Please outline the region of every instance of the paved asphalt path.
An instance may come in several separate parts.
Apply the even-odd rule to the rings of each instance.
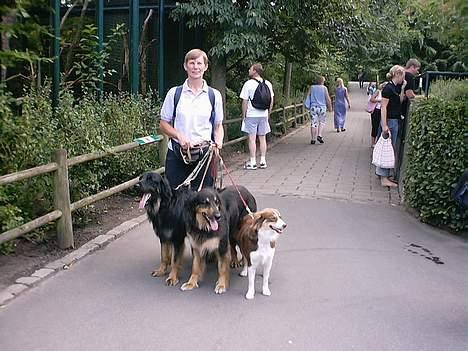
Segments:
[[[24,293],[0,311],[0,351],[44,350],[49,351],[162,350],[166,351],[193,350],[370,350],[465,351],[468,345],[468,243],[419,223],[399,207],[344,201],[283,196],[259,195],[259,207],[278,207],[289,225],[279,243],[272,271],[271,284],[272,296],[266,297],[260,294],[260,276],[257,281],[257,295],[252,302],[244,298],[247,286],[246,279],[233,274],[231,287],[225,295],[214,294],[215,268],[210,266],[200,289],[189,292],[164,286],[162,278],[151,278],[150,273],[157,261],[158,245],[149,225],[145,223],[106,247]],[[187,257],[182,279],[188,279],[189,263]],[[437,264],[436,256],[445,264]]]
[[[232,168],[238,183],[248,186],[257,198],[260,207],[278,207],[289,225],[278,245],[271,276],[272,297],[261,296],[261,280],[257,279],[257,295],[253,301],[245,300],[247,281],[233,272],[229,291],[220,297],[213,292],[217,272],[211,265],[199,289],[187,292],[164,286],[163,279],[149,276],[159,259],[158,243],[147,222],[136,228],[114,242],[21,294],[0,310],[0,351],[141,351],[219,350],[232,351],[277,351],[281,350],[322,351],[348,350],[371,351],[468,351],[468,242],[420,223],[400,208],[398,191],[381,187],[370,164],[369,115],[364,112],[366,93],[351,83],[351,104],[346,133],[335,133],[330,115],[322,145],[311,145],[307,126],[278,143],[268,154],[268,169],[249,172]],[[191,266],[187,251],[182,280],[188,279]]]

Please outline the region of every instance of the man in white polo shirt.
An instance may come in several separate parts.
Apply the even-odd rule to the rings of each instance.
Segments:
[[[263,68],[260,63],[254,63],[249,70],[249,75],[250,79],[244,83],[240,96],[242,100],[242,114],[243,120],[241,130],[249,135],[248,143],[249,147],[250,160],[245,164],[244,168],[251,170],[257,169],[256,158],[256,139],[258,135],[260,147],[260,161],[259,168],[267,168],[266,157],[267,146],[266,139],[266,134],[270,132],[269,117],[273,104],[273,97],[274,95],[272,85],[270,82],[262,78]],[[264,106],[266,108],[255,108],[253,104],[258,106],[255,102],[251,103],[258,87],[263,81],[269,89],[269,94],[270,102]],[[262,91],[264,100],[268,101],[268,92]]]
[[[198,49],[192,49],[185,55],[184,68],[187,73],[187,79],[181,87],[173,87],[168,91],[161,109],[160,130],[170,138],[166,160],[165,170],[166,176],[172,188],[176,187],[188,177],[197,165],[197,163],[187,164],[181,158],[181,149],[185,150],[202,142],[212,141],[214,145],[216,154],[222,147],[224,134],[224,130],[222,125],[223,115],[222,97],[219,91],[213,88],[209,87],[203,76],[208,67],[208,59],[206,53]],[[192,189],[197,189],[204,175],[204,168],[191,184]],[[214,182],[211,172],[207,172],[202,186],[212,186]],[[178,91],[179,97],[175,98]],[[173,104],[178,100],[176,106]]]

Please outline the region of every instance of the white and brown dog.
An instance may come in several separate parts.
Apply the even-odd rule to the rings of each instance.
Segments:
[[[255,294],[255,276],[257,269],[263,266],[263,284],[262,291],[263,295],[270,296],[271,292],[269,288],[269,278],[275,251],[276,242],[280,235],[286,227],[286,223],[282,219],[279,211],[271,208],[267,208],[252,215],[254,216],[245,216],[243,220],[239,231],[236,236],[235,240],[243,256],[244,263],[244,267],[240,275],[243,276],[248,276],[248,290],[245,296],[248,299],[253,299]]]

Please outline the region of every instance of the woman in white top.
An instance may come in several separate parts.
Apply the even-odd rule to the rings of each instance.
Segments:
[[[212,141],[215,148],[216,155],[222,147],[224,135],[224,130],[222,125],[223,115],[222,97],[219,91],[208,86],[207,82],[202,78],[208,67],[208,58],[204,51],[197,49],[192,49],[185,55],[184,68],[187,73],[187,79],[181,87],[172,87],[167,94],[161,109],[160,130],[170,138],[166,160],[165,172],[171,186],[175,188],[184,181],[197,165],[197,163],[186,164],[181,156],[181,152],[203,142]],[[199,186],[205,172],[202,170],[196,179],[191,183],[191,187],[195,189]],[[212,186],[214,182],[212,174],[208,171],[202,186]],[[177,91],[180,95],[177,100]]]

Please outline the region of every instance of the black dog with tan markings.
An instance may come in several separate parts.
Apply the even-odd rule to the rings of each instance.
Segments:
[[[197,287],[199,282],[202,278],[205,268],[205,257],[211,254],[215,255],[217,259],[218,271],[218,278],[215,288],[215,293],[220,294],[225,293],[229,285],[230,269],[229,230],[229,225],[224,206],[217,191],[211,188],[206,188],[192,195],[186,206],[187,210],[186,215],[187,234],[192,248],[193,258],[192,272],[188,281],[182,285],[181,290],[191,290]]]
[[[161,246],[161,257],[160,266],[152,272],[152,276],[166,276],[169,266],[171,269],[165,284],[173,286],[179,282],[179,278],[182,266],[182,260],[184,249],[184,242],[186,235],[186,228],[184,223],[186,203],[193,191],[188,189],[172,190],[166,178],[155,172],[146,172],[141,176],[139,181],[136,186],[143,195],[140,204],[140,208],[145,208],[149,219],[153,227],[155,233],[159,238]]]

